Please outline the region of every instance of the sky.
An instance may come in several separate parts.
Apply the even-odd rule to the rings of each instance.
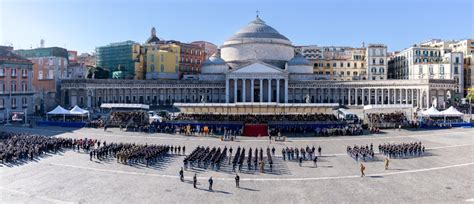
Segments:
[[[401,50],[419,42],[431,39],[459,39],[474,38],[474,18],[473,14],[474,6],[473,0],[345,0],[312,0],[239,0],[136,0],[132,1],[114,0],[0,0],[0,45],[13,45],[15,49],[26,49],[38,47],[41,39],[45,39],[45,47],[58,46],[81,53],[94,51],[95,47],[106,45],[110,43],[131,40],[142,43],[149,37],[151,28],[156,27],[158,37],[168,40],[176,40],[187,42],[202,40],[211,42],[219,46],[234,33],[254,19],[257,11],[264,21],[292,41],[293,45],[348,46],[359,47],[363,43],[382,43],[388,46],[389,51]]]

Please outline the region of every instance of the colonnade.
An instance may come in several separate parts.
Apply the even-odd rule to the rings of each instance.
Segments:
[[[247,102],[267,102],[288,103],[288,80],[284,78],[230,78],[226,80],[226,90],[225,94],[226,98],[226,103]]]

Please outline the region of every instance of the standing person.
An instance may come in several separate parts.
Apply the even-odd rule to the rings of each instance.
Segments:
[[[239,186],[240,178],[238,174],[237,173],[235,177],[236,187],[239,188]]]
[[[364,177],[365,175],[364,170],[365,172],[365,166],[361,163],[360,165],[361,177]]]
[[[105,124],[104,127],[104,131],[107,131],[107,124]]]
[[[321,153],[322,149],[319,145],[318,148],[318,153],[320,157],[321,155]]]
[[[317,161],[318,157],[316,155],[313,160],[315,168],[316,167],[317,169]]]
[[[301,157],[299,157],[299,166],[301,167],[302,166],[303,158]]]
[[[179,174],[181,182],[184,182],[184,174],[183,167],[181,167],[181,171],[180,169]]]
[[[209,191],[213,191],[212,190],[213,181],[212,176],[211,176],[208,181],[209,181]]]
[[[93,153],[93,151],[90,151],[89,155],[90,153],[90,161],[92,161]]]
[[[196,187],[197,183],[197,175],[195,172],[195,175],[193,177],[193,187],[196,188],[198,187]]]
[[[385,158],[385,170],[388,170],[389,163],[389,159],[387,158]]]

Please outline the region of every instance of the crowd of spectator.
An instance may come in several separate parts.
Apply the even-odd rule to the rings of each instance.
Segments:
[[[187,114],[181,113],[171,120],[186,121],[238,121],[248,123],[266,123],[270,121],[309,121],[328,122],[332,122],[339,120],[332,114],[313,113],[309,114],[296,114],[292,115],[288,114],[261,115],[245,114],[247,115],[231,115],[209,114]]]
[[[111,112],[107,121],[107,125],[109,126],[113,126],[117,127],[121,126],[122,127],[135,126],[140,127],[138,126],[143,126],[149,124],[148,113],[141,111],[136,111],[132,112]]]
[[[372,125],[370,126],[383,127],[396,127],[399,125],[403,125],[408,123],[408,120],[404,113],[400,112],[396,112],[392,113],[368,113],[367,116],[368,122]]]

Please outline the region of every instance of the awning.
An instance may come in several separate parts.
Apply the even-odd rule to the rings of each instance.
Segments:
[[[441,111],[441,113],[443,116],[452,117],[460,117],[464,115],[463,113],[459,111],[455,108],[452,105],[451,107],[443,111]]]
[[[59,105],[56,108],[46,114],[53,115],[69,115],[70,113],[70,112]]]
[[[103,108],[107,108],[112,109],[110,108],[125,109],[144,109],[149,110],[149,105],[141,104],[132,104],[114,103],[104,103],[99,107]]]
[[[77,105],[75,106],[68,112],[72,115],[86,115],[90,112],[89,111],[82,109],[78,106]]]
[[[432,107],[422,112],[422,115],[425,116],[434,116],[441,117],[443,116],[441,112],[439,112],[433,105]]]

